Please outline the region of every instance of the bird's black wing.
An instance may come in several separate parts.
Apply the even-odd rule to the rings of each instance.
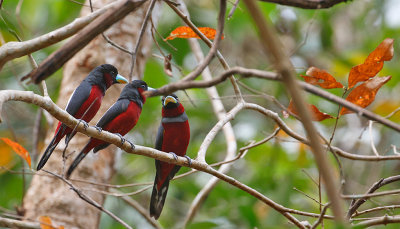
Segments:
[[[164,133],[164,129],[162,125],[161,123],[158,129],[157,136],[156,135],[155,149],[160,150],[162,150],[163,137]]]
[[[130,101],[127,99],[120,99],[122,100],[117,100],[117,102],[112,105],[101,118],[96,125],[97,126],[102,128],[119,116],[121,114],[126,111],[129,105]],[[93,149],[94,154],[95,153],[109,146],[111,144],[109,143],[104,143],[97,146]]]
[[[70,114],[73,116],[76,114],[86,100],[89,98],[92,87],[88,82],[84,81],[75,89],[68,102],[65,110]]]
[[[127,99],[121,99],[114,103],[105,113],[101,118],[96,125],[97,126],[102,128],[117,117],[119,115],[126,111],[129,105],[129,100]]]

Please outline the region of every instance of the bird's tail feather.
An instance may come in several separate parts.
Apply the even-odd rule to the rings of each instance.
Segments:
[[[38,164],[37,169],[38,171],[43,168],[46,163],[54,150],[64,135],[63,135],[65,131],[65,128],[62,124],[58,129],[52,140],[46,149],[41,158]]]
[[[84,158],[88,153],[91,150],[90,145],[91,141],[88,142],[88,143],[82,150],[74,160],[72,164],[70,166],[67,172],[66,177],[68,179],[74,170]]]
[[[169,183],[169,179],[166,179],[164,183],[162,185],[158,191],[157,186],[157,180],[158,180],[157,176],[156,176],[152,192],[150,204],[150,216],[155,217],[153,218],[158,219],[160,215],[163,208],[166,197],[168,191]]]

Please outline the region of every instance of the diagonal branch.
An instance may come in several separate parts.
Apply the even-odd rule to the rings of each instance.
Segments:
[[[74,186],[71,182],[67,180],[63,177],[59,175],[49,171],[43,169],[43,171],[52,175],[63,181],[65,183],[83,200],[89,204],[93,206],[99,210],[105,213],[118,222],[124,226],[125,228],[132,229],[128,224],[111,212],[106,209],[101,205],[94,200],[89,196],[84,193]]]
[[[64,45],[59,49],[53,53],[41,63],[39,67],[28,74],[21,79],[24,80],[31,77],[33,82],[38,83],[51,75],[60,68],[71,58],[79,51],[84,47],[93,39],[98,35],[107,29],[116,22],[120,20],[126,16],[126,15],[135,10],[142,4],[147,0],[125,0],[112,9],[109,10],[105,13],[97,18],[87,26],[78,33]]]
[[[73,35],[83,28],[95,19],[106,12],[106,11],[122,2],[122,0],[120,0],[109,4],[104,7],[100,9],[95,11],[87,16],[75,19],[74,21],[60,28],[48,33],[30,40],[19,42],[9,42],[1,46],[0,47],[0,71],[6,62],[15,58],[21,57],[47,47],[65,39]]]
[[[296,76],[292,65],[284,50],[283,46],[276,33],[266,17],[263,14],[257,5],[255,0],[243,0],[248,9],[255,23],[260,34],[260,39],[266,54],[270,54],[278,72],[282,75],[283,82],[291,96],[296,109],[299,113],[300,118],[305,129],[310,142],[310,146],[314,155],[316,163],[321,174],[326,187],[326,191],[331,202],[332,206],[332,210],[338,222],[345,222],[345,219],[343,209],[344,204],[342,199],[340,199],[337,183],[333,175],[333,169],[329,162],[321,144],[318,140],[319,138],[318,134],[312,122],[310,112],[304,100],[299,86],[296,80]]]

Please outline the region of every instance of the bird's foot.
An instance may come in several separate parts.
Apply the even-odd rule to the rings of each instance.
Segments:
[[[121,141],[121,145],[123,145],[124,144],[126,140],[121,134],[117,133],[115,134],[120,137]]]
[[[185,155],[183,156],[187,159],[189,167],[191,166],[192,162],[192,160],[189,156]]]
[[[178,156],[173,152],[169,152],[174,158],[176,162],[178,160]]]
[[[82,119],[78,119],[78,123],[79,122],[83,123],[85,131],[89,126],[89,124],[85,121]]]
[[[94,126],[94,127],[100,134],[102,132],[102,128],[98,126]]]
[[[130,141],[126,139],[125,139],[127,143],[129,143],[131,147],[131,150],[134,150],[135,149],[135,145]]]

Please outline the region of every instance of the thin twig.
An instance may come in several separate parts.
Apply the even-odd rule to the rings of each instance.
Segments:
[[[329,203],[325,205],[324,206],[320,214],[320,216],[317,220],[312,226],[311,228],[313,229],[317,228],[318,225],[323,223],[323,221],[324,217],[323,217],[325,214],[330,205]]]
[[[397,181],[400,180],[400,175],[395,175],[397,176],[392,176],[387,178],[381,179],[377,182],[372,185],[366,193],[366,195],[360,196],[360,198],[351,205],[347,214],[347,218],[351,218],[354,212],[364,203],[365,203],[368,198],[368,197],[372,197],[370,196],[366,196],[374,192],[381,187],[387,184],[389,184]]]
[[[228,15],[227,19],[230,20],[232,17],[239,4],[240,0],[236,0]]]
[[[64,177],[49,171],[48,171],[44,169],[41,170],[47,173],[56,177],[68,185],[81,199],[93,206],[99,210],[105,213],[118,222],[126,228],[133,229],[128,224],[118,217],[111,212],[106,209],[101,205],[95,201],[90,197],[82,192],[77,188],[69,181],[64,178]]]
[[[375,155],[379,157],[380,156],[375,146],[374,142],[372,129],[373,121],[370,120],[369,123],[369,128],[370,142],[372,150]]]
[[[147,10],[138,36],[136,41],[135,48],[131,56],[132,60],[129,77],[129,81],[132,81],[133,79],[133,73],[137,55],[141,41],[144,35],[150,16],[151,18],[152,11],[155,5],[156,1],[157,0],[151,0],[150,4]]]

